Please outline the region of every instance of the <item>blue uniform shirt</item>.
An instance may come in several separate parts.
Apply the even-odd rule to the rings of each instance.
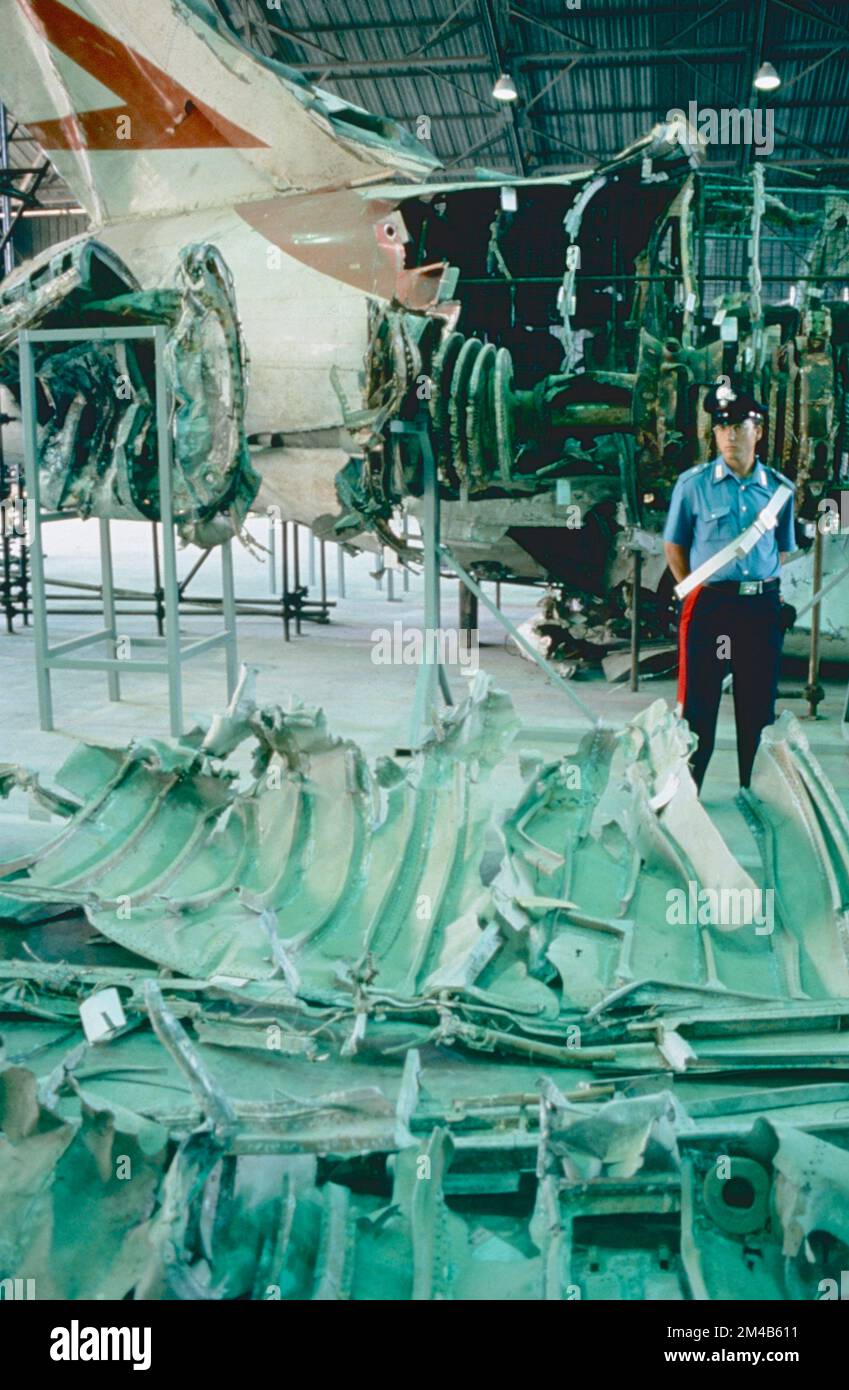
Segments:
[[[680,475],[674,487],[663,535],[665,540],[689,549],[689,564],[692,571],[739,536],[757,517],[774,493],[783,485],[794,487],[793,482],[776,470],[756,460],[753,470],[744,478],[739,478],[720,456],[712,461],[698,465]],[[780,576],[780,553],[795,551],[793,498],[789,498],[779,514],[776,527],[767,533],[746,556],[734,560],[717,572],[709,582],[717,582],[772,579]]]

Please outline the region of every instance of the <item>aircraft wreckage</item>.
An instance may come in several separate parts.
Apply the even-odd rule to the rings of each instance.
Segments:
[[[187,425],[183,451],[187,534],[205,544],[237,525],[249,504],[307,524],[338,541],[391,547],[412,563],[400,516],[420,509],[423,481],[417,455],[392,440],[391,425],[427,409],[437,457],[444,543],[474,576],[551,582],[542,635],[573,668],[598,659],[628,639],[635,551],[641,558],[639,617],[642,640],[668,639],[675,621],[659,530],[676,474],[713,452],[703,394],[719,375],[732,374],[770,406],[764,457],[796,481],[802,550],[787,567],[784,596],[799,610],[814,594],[812,536],[828,501],[831,524],[849,477],[849,306],[844,300],[849,194],[839,188],[816,189],[786,170],[731,175],[705,167],[702,141],[681,111],[593,170],[522,180],[484,171],[472,182],[441,181],[434,152],[393,122],[357,109],[253,48],[208,0],[35,0],[28,6],[0,0],[12,59],[0,74],[0,96],[42,145],[92,219],[92,230],[16,270],[0,289],[0,380],[15,395],[15,334],[24,327],[171,320],[179,342],[197,308],[189,291],[217,289],[195,337],[217,370],[175,383]],[[132,448],[145,452],[141,413],[111,403],[86,462],[79,459],[82,372],[100,401],[117,372],[150,393],[144,367],[57,354],[42,385],[40,416],[58,495],[121,515],[156,512],[143,456],[135,483]],[[830,589],[821,606],[821,655],[849,656],[846,584]],[[96,82],[122,96],[140,139],[122,141],[89,102]],[[229,267],[252,378],[246,402],[234,313],[223,307],[221,262]],[[821,569],[827,582],[848,565],[847,532],[829,524]],[[105,479],[128,477],[115,493],[77,478],[82,467]],[[194,445],[217,438],[209,478]],[[787,651],[807,650],[802,631],[787,635]],[[208,386],[220,370],[227,388],[218,401]],[[793,254],[777,267],[774,247],[783,240]],[[238,435],[241,404],[251,459]]]
[[[828,537],[822,564],[825,581],[849,563],[842,492],[849,482],[849,311],[824,293],[848,255],[849,201],[835,191],[821,212],[800,213],[766,190],[760,167],[743,182],[713,174],[707,193],[689,167],[698,157],[672,127],[661,127],[594,175],[523,183],[520,210],[505,213],[499,201],[503,183],[439,187],[364,203],[364,190],[350,191],[332,213],[351,228],[333,254],[369,258],[365,236],[381,209],[397,277],[391,283],[377,242],[371,252],[372,294],[362,296],[364,372],[329,371],[343,419],[328,450],[328,431],[299,431],[299,466],[284,430],[252,432],[246,354],[233,279],[216,246],[202,243],[181,249],[168,285],[147,291],[105,241],[82,237],[0,291],[0,381],[17,393],[16,335],[20,327],[168,323],[170,386],[180,404],[174,424],[178,516],[185,538],[207,545],[239,530],[249,508],[272,507],[311,523],[322,535],[360,545],[369,535],[413,564],[421,558],[402,537],[399,515],[422,510],[420,458],[391,442],[391,423],[415,417],[425,401],[439,473],[443,540],[477,578],[548,578],[552,585],[542,630],[559,656],[579,666],[622,644],[629,632],[633,554],[641,553],[641,629],[645,641],[671,636],[675,614],[660,534],[671,488],[682,469],[713,454],[710,419],[701,407],[708,386],[724,373],[745,381],[770,404],[765,456],[796,480],[803,547],[786,572],[786,597],[800,608],[813,594],[810,541],[818,524]],[[151,366],[139,345],[104,343],[38,351],[44,496],[86,514],[156,518]],[[806,261],[822,272],[800,281],[793,305],[766,305],[754,260],[745,292],[724,295],[716,326],[701,326],[694,266],[706,238],[805,232],[812,231]],[[315,202],[277,202],[249,212],[272,246],[303,255]],[[843,585],[823,599],[822,654],[846,656]],[[533,224],[561,229],[541,250],[528,231]],[[106,407],[95,431],[90,429],[93,396]],[[331,459],[334,489],[314,484]],[[288,451],[293,470],[286,481],[277,456]],[[788,650],[806,650],[802,634],[788,639]],[[407,267],[412,242],[423,265]],[[539,375],[543,358],[562,369]]]
[[[150,342],[96,338],[98,329],[163,323],[167,330],[163,369],[172,400],[173,472],[172,506],[182,537],[206,548],[239,531],[261,482],[251,464],[244,424],[247,385],[245,353],[230,272],[216,248],[205,243],[183,249],[167,286],[145,292],[118,258],[93,240],[82,240],[55,256],[49,276],[36,276],[0,294],[0,380],[13,394],[19,391],[18,333],[22,327],[91,327],[92,341],[41,346],[37,355],[41,495],[48,509],[112,518],[159,520],[160,510],[155,418],[155,361]]]
[[[547,763],[531,757],[521,797],[499,826],[500,852],[492,853],[491,780],[508,755],[517,724],[509,699],[482,675],[409,762],[367,761],[353,742],[332,736],[316,708],[256,708],[247,673],[227,712],[175,745],[142,738],[123,750],[80,743],[49,787],[17,766],[0,768],[7,809],[0,880],[0,1273],[48,1298],[337,1299],[811,1299],[835,1297],[849,1242],[849,818],[790,714],[766,731],[743,811],[763,859],[756,876],[717,832],[689,777],[687,727],[658,700],[621,730],[591,729],[575,754]],[[247,742],[253,750],[252,775],[241,781],[227,762]]]

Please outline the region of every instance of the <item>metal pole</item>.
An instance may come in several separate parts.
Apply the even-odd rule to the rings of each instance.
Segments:
[[[269,593],[273,596],[277,594],[276,550],[276,535],[277,519],[269,515],[268,529],[269,581]]]
[[[472,633],[478,629],[479,621],[478,600],[460,579],[458,583],[458,623],[461,640],[465,643],[466,652],[472,652]]]
[[[190,569],[188,574],[180,581],[178,587],[180,597],[182,601],[190,583],[194,577],[206,562],[210,555],[211,551],[207,549],[200,551],[199,557]],[[189,601],[194,601],[193,596],[189,596]]]
[[[423,459],[423,470],[425,477],[429,479],[433,500],[433,509],[434,513],[433,530],[435,552],[433,558],[435,598],[434,628],[437,633],[441,628],[441,561],[440,557],[441,531],[439,489],[436,461],[429,428],[426,423],[419,425],[419,438]],[[438,660],[436,666],[437,676],[444,702],[449,706],[453,706],[454,700],[446,671],[442,661]]]
[[[327,615],[327,583],[326,560],[326,542],[322,539],[319,547],[320,569],[320,588],[321,602],[325,618]]]
[[[637,692],[639,688],[639,628],[640,606],[641,570],[642,558],[640,552],[635,550],[633,554],[633,572],[631,590],[631,623],[630,646],[631,663],[630,686],[632,692]]]
[[[697,308],[698,312],[695,318],[696,326],[696,347],[702,344],[705,334],[705,326],[703,320],[703,308],[705,300],[706,260],[705,222],[706,218],[706,203],[705,188],[701,178],[697,178],[696,182],[698,206],[697,218],[698,236],[698,301]]]
[[[812,607],[811,616],[811,628],[808,682],[805,693],[808,703],[810,717],[816,717],[817,706],[822,696],[822,691],[818,684],[820,636],[821,598],[817,598]],[[818,525],[815,531],[812,586],[816,596],[822,585],[823,553],[823,537]]]
[[[308,582],[310,586],[315,586],[316,582],[316,564],[315,541],[315,536],[313,531],[309,528],[308,535]]]
[[[163,356],[166,343],[166,328],[162,325],[156,325],[154,334],[159,495],[162,530],[165,607],[165,633],[168,669],[170,725],[172,737],[179,738],[182,733],[182,681],[179,620],[179,596],[171,484],[171,451],[170,408]]]
[[[410,725],[410,747],[416,747],[420,742],[425,726],[430,723],[435,712],[435,687],[438,680],[446,704],[453,705],[453,699],[446,673],[433,648],[440,625],[440,511],[436,463],[427,423],[420,420],[414,422],[393,421],[390,427],[398,448],[402,434],[412,435],[421,451],[423,482],[423,511],[421,527],[424,565],[424,652],[417,676]]]
[[[9,538],[9,529],[4,515],[2,521],[3,589],[3,605],[5,613],[7,635],[12,635],[14,631],[13,621],[15,612],[13,597],[12,570],[12,549]],[[8,501],[13,504],[11,485],[7,485],[7,474],[3,452],[2,433],[2,419],[0,419],[0,504]]]
[[[300,579],[300,528],[297,522],[293,522],[293,587],[295,606],[295,625],[297,635],[301,635]]]
[[[337,593],[339,598],[346,598],[345,572],[345,554],[342,544],[337,544]]]
[[[21,591],[19,591],[19,608],[24,615],[24,627],[29,627],[29,596],[28,592],[29,572],[29,535],[28,528],[24,527],[24,533],[18,546],[18,561],[21,566]],[[21,481],[21,471],[17,470],[17,481],[15,481],[15,496],[22,499],[22,505],[26,506],[26,490]]]
[[[9,275],[14,268],[14,253],[10,231],[12,223],[11,202],[8,196],[4,195],[0,201],[0,227],[2,227],[3,249],[3,275]],[[0,102],[0,168],[6,171],[9,167],[7,116],[6,107]]]
[[[164,621],[163,594],[160,563],[157,523],[151,522],[153,554],[155,613],[158,637],[162,637],[164,633]]]
[[[570,699],[593,726],[600,725],[600,720],[546,659],[531,645],[518,629],[495,605],[476,582],[445,547],[440,547],[440,552],[472,592],[502,624],[518,644],[541,668],[545,673]]]
[[[19,335],[20,379],[28,521],[31,529],[31,574],[37,686],[40,728],[50,732],[54,727],[48,656],[48,640],[46,610],[46,596],[40,510],[40,484],[37,451],[37,428],[35,375],[32,346],[28,332],[24,330]]]
[[[405,551],[407,547],[409,536],[409,516],[405,509],[403,517],[402,533]],[[410,589],[410,572],[409,567],[406,563],[403,568],[403,576],[402,580],[403,590],[406,594]]]
[[[288,581],[288,524],[287,520],[281,520],[281,567],[282,589],[282,608],[284,631],[284,639],[286,643],[290,641],[289,596]]]
[[[813,597],[797,611],[796,621],[807,613],[815,604],[819,604],[842,580],[849,576],[849,564],[832,576],[822,588],[814,591]]]
[[[227,539],[221,549],[222,589],[222,608],[225,631],[227,635],[226,646],[226,676],[228,701],[232,698],[238,682],[239,667],[238,658],[236,624],[236,610],[234,590],[234,579],[232,539]]]
[[[117,636],[115,598],[110,529],[110,522],[108,518],[99,518],[103,625],[111,634],[106,640],[107,656],[114,660],[116,656],[116,642]],[[120,682],[117,670],[113,668],[107,672],[108,695],[111,702],[120,701]]]
[[[28,557],[29,549],[27,528],[19,544],[20,582],[20,604],[22,608],[24,626],[30,626],[30,606],[28,590]],[[22,490],[19,480],[17,487],[17,495],[20,499],[25,497],[25,489]]]

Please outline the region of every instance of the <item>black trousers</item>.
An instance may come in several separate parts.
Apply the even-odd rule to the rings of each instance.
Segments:
[[[679,631],[679,702],[682,713],[699,742],[689,764],[697,785],[700,789],[714,746],[723,676],[732,671],[740,786],[748,787],[762,729],[775,721],[775,707],[783,636],[778,588],[759,595],[742,596],[732,592],[718,592],[707,584],[694,591],[683,603]]]

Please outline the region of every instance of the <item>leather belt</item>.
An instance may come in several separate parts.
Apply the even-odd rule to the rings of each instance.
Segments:
[[[733,594],[740,596],[755,596],[778,589],[780,585],[780,579],[774,578],[766,580],[724,581],[708,583],[705,587],[714,592]]]

